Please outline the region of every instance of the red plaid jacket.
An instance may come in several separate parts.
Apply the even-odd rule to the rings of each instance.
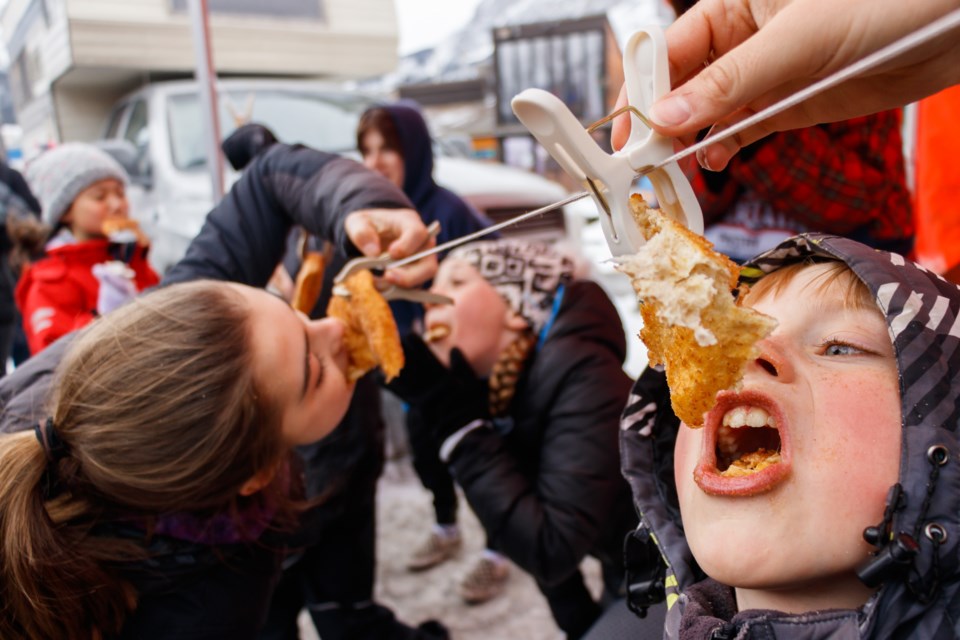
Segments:
[[[852,237],[869,245],[890,248],[905,240],[909,245],[914,235],[914,222],[910,195],[905,182],[899,111],[887,111],[864,117],[774,134],[735,155],[726,170],[717,174],[696,167],[691,182],[700,202],[707,227],[729,218],[739,200],[749,196],[768,204],[785,219],[796,222],[794,232],[816,231]]]

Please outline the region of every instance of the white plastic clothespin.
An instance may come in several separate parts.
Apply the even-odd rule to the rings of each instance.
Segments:
[[[600,222],[613,256],[635,253],[645,242],[629,210],[630,189],[638,174],[646,173],[651,180],[661,210],[696,233],[703,234],[702,212],[689,182],[675,161],[658,168],[657,165],[673,154],[672,140],[652,131],[644,115],[653,103],[670,90],[669,71],[665,39],[660,27],[651,27],[633,33],[624,51],[624,73],[631,123],[631,134],[621,150],[608,155],[601,149],[563,102],[552,94],[539,89],[526,89],[512,100],[512,108],[519,119],[563,168],[590,192],[600,212]],[[591,130],[619,114],[613,114],[592,125]]]

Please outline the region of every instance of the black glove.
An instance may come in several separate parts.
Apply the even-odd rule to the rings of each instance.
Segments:
[[[424,428],[431,429],[431,435],[438,447],[450,435],[476,419],[489,419],[488,387],[486,381],[478,378],[459,349],[453,349],[450,356],[450,368],[444,367],[419,336],[412,334],[403,339],[405,364],[398,377],[387,385],[389,389],[407,403],[417,407],[422,415]]]

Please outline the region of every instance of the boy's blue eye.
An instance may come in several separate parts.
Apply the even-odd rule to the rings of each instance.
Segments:
[[[824,354],[832,356],[853,355],[864,353],[863,349],[852,344],[841,342],[830,342],[824,345]]]

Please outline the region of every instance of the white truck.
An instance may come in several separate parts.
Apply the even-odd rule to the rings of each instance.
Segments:
[[[176,261],[199,230],[213,202],[211,181],[206,167],[205,144],[197,85],[192,81],[155,82],[122,98],[112,109],[100,143],[124,162],[131,174],[132,184],[128,191],[132,216],[138,219],[153,242],[152,262],[161,273]],[[225,138],[234,130],[236,120],[248,120],[267,125],[282,142],[304,144],[322,150],[356,156],[355,128],[360,115],[375,99],[330,85],[300,80],[228,79],[218,82],[221,136]],[[439,143],[436,148],[435,179],[496,221],[563,199],[568,194],[562,186],[533,173],[509,166],[456,156]],[[555,212],[510,231],[549,240],[567,238],[566,228],[578,224],[579,215]],[[237,176],[227,167],[224,183],[229,186]]]

